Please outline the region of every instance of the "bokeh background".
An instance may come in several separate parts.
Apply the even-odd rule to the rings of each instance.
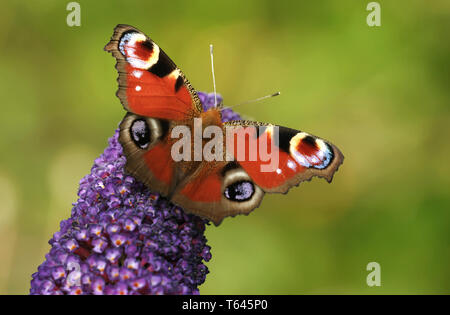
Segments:
[[[1,102],[0,127],[0,293],[27,294],[31,277],[49,249],[47,242],[58,228],[59,222],[70,215],[71,203],[75,201],[78,182],[89,171],[94,159],[102,152],[124,114],[115,92],[117,88],[113,57],[102,50],[117,23],[132,24],[150,35],[183,70],[197,90],[212,91],[208,44],[214,43],[217,85],[228,106],[277,91],[283,95],[266,101],[235,108],[246,117],[300,129],[327,138],[340,147],[346,158],[331,185],[318,178],[291,190],[288,195],[267,195],[261,207],[250,215],[226,220],[220,227],[208,226],[207,233],[213,256],[208,277],[200,292],[204,294],[295,294],[328,293],[347,294],[450,293],[450,171],[449,60],[450,2],[445,0],[425,1],[381,1],[381,27],[369,27],[366,23],[368,1],[236,1],[81,1],[81,27],[67,27],[67,1],[3,1],[0,16],[0,90]],[[366,265],[373,261],[380,263],[382,287],[366,286]]]

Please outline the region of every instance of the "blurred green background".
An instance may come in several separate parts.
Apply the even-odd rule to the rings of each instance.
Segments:
[[[208,226],[207,233],[213,256],[208,277],[200,292],[204,294],[417,293],[450,293],[450,174],[449,57],[450,1],[381,1],[381,27],[369,27],[366,23],[368,1],[191,1],[81,1],[81,27],[67,27],[67,1],[3,1],[0,16],[1,59],[0,92],[2,102],[0,148],[0,293],[27,294],[31,277],[49,249],[47,242],[58,228],[59,222],[70,215],[71,203],[75,201],[78,181],[89,172],[94,159],[99,156],[125,113],[114,93],[117,88],[113,57],[102,50],[117,23],[132,24],[150,35],[184,71],[196,89],[206,91],[212,90],[208,44],[214,43],[217,85],[228,106],[280,90],[282,95],[271,100],[235,108],[246,117],[300,129],[329,139],[341,149],[346,158],[331,186],[319,178],[291,190],[288,195],[267,195],[261,206],[249,216],[225,220],[221,227]],[[372,261],[380,263],[382,287],[368,287],[366,265]]]

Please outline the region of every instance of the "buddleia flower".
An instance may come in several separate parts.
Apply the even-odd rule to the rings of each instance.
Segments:
[[[114,135],[110,138],[108,147],[95,161],[90,173],[81,180],[78,191],[78,199],[73,205],[70,217],[60,223],[60,230],[55,233],[49,243],[51,247],[43,262],[32,276],[30,294],[66,295],[99,294],[127,295],[150,294],[199,294],[198,288],[205,280],[208,270],[204,263],[211,259],[210,248],[204,235],[206,220],[186,212],[155,192],[150,191],[145,185],[126,173],[124,168],[126,160],[118,140],[119,130]],[[214,95],[198,92],[205,109],[214,106]],[[239,119],[239,115],[228,109],[222,112],[224,121]]]

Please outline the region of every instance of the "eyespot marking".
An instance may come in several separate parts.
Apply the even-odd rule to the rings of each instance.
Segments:
[[[228,199],[232,201],[241,202],[247,201],[251,199],[255,192],[255,188],[253,183],[249,181],[238,181],[226,187],[225,191],[224,192],[224,196]]]
[[[147,39],[145,35],[134,31],[130,31],[123,34],[119,41],[119,50],[126,59],[129,64],[135,68],[139,69],[146,70],[158,63],[160,51],[159,46]]]
[[[310,168],[323,169],[327,167],[331,163],[333,156],[333,150],[327,143],[320,139],[314,137],[308,134],[303,132],[298,132],[295,136],[291,138],[289,146],[289,151],[291,155],[295,159],[297,163],[304,167]]]
[[[151,138],[150,130],[148,125],[146,121],[142,119],[136,119],[132,124],[130,128],[130,135],[133,141],[138,147],[142,149],[146,149],[149,145]]]

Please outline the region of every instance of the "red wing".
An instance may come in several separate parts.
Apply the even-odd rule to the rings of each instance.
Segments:
[[[174,180],[175,164],[171,156],[171,146],[167,139],[167,126],[164,126],[165,122],[161,120],[147,117],[139,116],[128,112],[120,125],[120,132],[119,141],[123,148],[124,154],[127,158],[126,165],[126,170],[152,190],[156,190],[165,196],[169,195],[174,185]]]
[[[148,151],[144,155],[144,159],[146,164],[149,169],[153,174],[157,181],[161,182],[170,187],[172,183],[173,176],[174,170],[174,163],[171,156],[171,147],[169,143],[165,142],[161,142],[161,143],[155,146]]]
[[[196,173],[196,175],[191,177],[189,181],[180,189],[179,193],[187,197],[194,202],[205,202],[209,203],[220,202],[222,195],[222,177],[220,173],[221,167],[216,165],[202,165]],[[204,164],[208,164],[206,161]]]
[[[179,188],[172,197],[171,201],[182,206],[187,211],[208,219],[212,221],[215,225],[219,225],[224,218],[228,216],[235,216],[239,214],[248,214],[259,205],[263,197],[264,193],[258,186],[253,183],[247,173],[235,163],[222,161],[223,162],[202,162],[196,171],[179,185]]]
[[[321,139],[303,132],[283,127],[254,123],[246,121],[236,121],[224,124],[226,128],[234,127],[234,143],[227,143],[227,151],[232,152],[234,157],[255,183],[266,192],[277,192],[286,193],[290,187],[298,185],[302,181],[309,180],[314,176],[323,177],[330,181],[343,159],[342,153],[333,145]],[[269,154],[262,156],[262,151]]]
[[[200,101],[195,91],[180,70],[158,45],[136,28],[126,25],[117,25],[109,43],[105,46],[105,50],[112,53],[117,61],[116,68],[119,74],[118,82],[119,86],[117,94],[122,104],[127,111],[144,116],[178,121],[198,116],[202,109]]]

